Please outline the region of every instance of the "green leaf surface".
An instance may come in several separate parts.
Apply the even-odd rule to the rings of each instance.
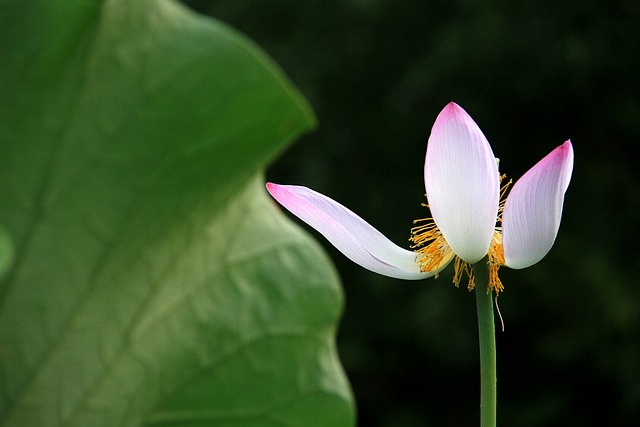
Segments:
[[[0,279],[2,279],[9,270],[14,260],[15,255],[12,242],[8,233],[4,227],[0,224]]]
[[[354,419],[352,399],[335,350],[335,328],[342,309],[342,294],[335,272],[319,246],[284,217],[264,193],[262,169],[287,143],[316,124],[312,111],[279,69],[251,42],[219,22],[199,16],[168,0],[36,0],[0,2],[0,261],[0,426],[350,426]]]

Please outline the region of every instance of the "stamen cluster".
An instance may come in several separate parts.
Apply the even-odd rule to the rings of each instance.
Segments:
[[[411,247],[417,255],[416,260],[423,272],[435,272],[434,278],[438,278],[438,269],[445,266],[454,258],[454,267],[453,284],[458,287],[465,273],[468,278],[467,290],[474,290],[475,282],[472,265],[464,261],[453,252],[440,230],[432,217],[414,220],[414,224],[423,223],[411,228]],[[495,229],[492,237],[487,255],[488,259],[489,279],[487,292],[495,291],[496,295],[503,291],[504,287],[498,275],[498,270],[505,262],[502,244],[502,231],[501,224],[507,190],[512,182],[510,179],[500,190],[500,199]],[[500,177],[500,184],[507,177],[503,173]],[[423,202],[422,206],[429,207]]]

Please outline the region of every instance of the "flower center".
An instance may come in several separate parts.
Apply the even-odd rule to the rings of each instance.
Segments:
[[[434,277],[437,278],[439,269],[445,267],[454,258],[454,272],[453,283],[458,287],[464,273],[469,277],[468,289],[472,290],[475,284],[471,265],[460,259],[452,250],[441,232],[431,217],[414,220],[414,224],[423,223],[411,228],[411,236],[409,239],[412,243],[411,247],[417,255],[416,260],[422,272],[431,272],[435,271]],[[428,207],[424,202],[423,206]]]
[[[439,268],[446,266],[455,255],[449,246],[444,237],[432,218],[414,219],[414,224],[422,223],[423,224],[412,227],[410,240],[412,243],[411,247],[417,255],[416,261],[419,265],[422,272],[431,272],[435,270],[435,277],[437,278]]]
[[[475,287],[475,283],[472,265],[459,258],[452,250],[432,218],[414,219],[414,225],[411,229],[410,246],[417,255],[416,260],[422,272],[435,272],[434,278],[438,277],[439,269],[445,266],[454,258],[454,268],[453,283],[458,287],[465,273],[469,279],[467,287],[470,291]],[[500,189],[500,199],[496,221],[496,225],[491,240],[488,252],[489,281],[487,291],[495,291],[496,296],[503,291],[504,287],[498,275],[498,270],[505,262],[502,244],[502,228],[497,224],[501,224],[506,192],[512,181],[510,180]],[[500,175],[500,184],[505,179],[507,175]],[[422,206],[429,207],[424,202]]]

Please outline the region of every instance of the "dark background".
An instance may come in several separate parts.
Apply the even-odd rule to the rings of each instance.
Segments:
[[[319,117],[319,128],[293,145],[267,172],[271,181],[309,186],[349,206],[401,246],[407,246],[412,219],[424,217],[422,169],[427,138],[437,113],[452,99],[466,109],[484,131],[501,163],[501,170],[515,180],[552,149],[571,137],[575,152],[575,169],[566,197],[562,224],[554,248],[541,263],[525,270],[500,270],[506,289],[499,301],[507,329],[497,335],[498,354],[499,426],[632,426],[640,419],[640,316],[639,249],[640,87],[640,3],[636,1],[548,1],[522,2],[358,0],[189,0],[188,5],[231,24],[261,45],[283,68],[310,101]],[[369,427],[462,426],[479,424],[479,374],[474,294],[450,285],[451,267],[436,280],[405,282],[376,275],[353,265],[322,240],[338,267],[346,294],[346,308],[338,339],[339,350],[357,400],[359,425]]]

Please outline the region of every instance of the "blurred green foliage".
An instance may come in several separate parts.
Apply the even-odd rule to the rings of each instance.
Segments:
[[[401,245],[407,239],[412,220],[424,216],[421,170],[427,137],[438,111],[452,99],[471,114],[489,139],[505,173],[515,179],[552,149],[571,137],[576,155],[573,179],[566,196],[563,222],[554,248],[540,264],[522,271],[502,270],[506,290],[499,302],[507,330],[498,334],[499,421],[504,426],[634,426],[640,416],[640,286],[637,279],[640,197],[638,162],[640,155],[640,2],[586,0],[523,2],[498,1],[292,0],[188,0],[190,6],[220,18],[247,33],[274,56],[310,100],[319,118],[319,131],[305,137],[272,166],[269,178],[276,182],[307,185],[346,204]],[[327,245],[342,275],[347,296],[347,310],[340,329],[339,349],[358,401],[360,425],[370,427],[475,425],[478,415],[478,363],[473,295],[450,285],[447,271],[436,281],[407,283],[377,276],[352,265]]]
[[[338,278],[322,248],[277,209],[264,190],[264,168],[287,143],[315,126],[315,118],[306,100],[267,55],[248,39],[219,21],[204,17],[171,0],[104,1],[18,0],[0,2],[0,331],[0,423],[3,427],[108,426],[165,426],[272,427],[285,425],[352,426],[354,417],[351,392],[336,352],[335,331],[344,301]]]

